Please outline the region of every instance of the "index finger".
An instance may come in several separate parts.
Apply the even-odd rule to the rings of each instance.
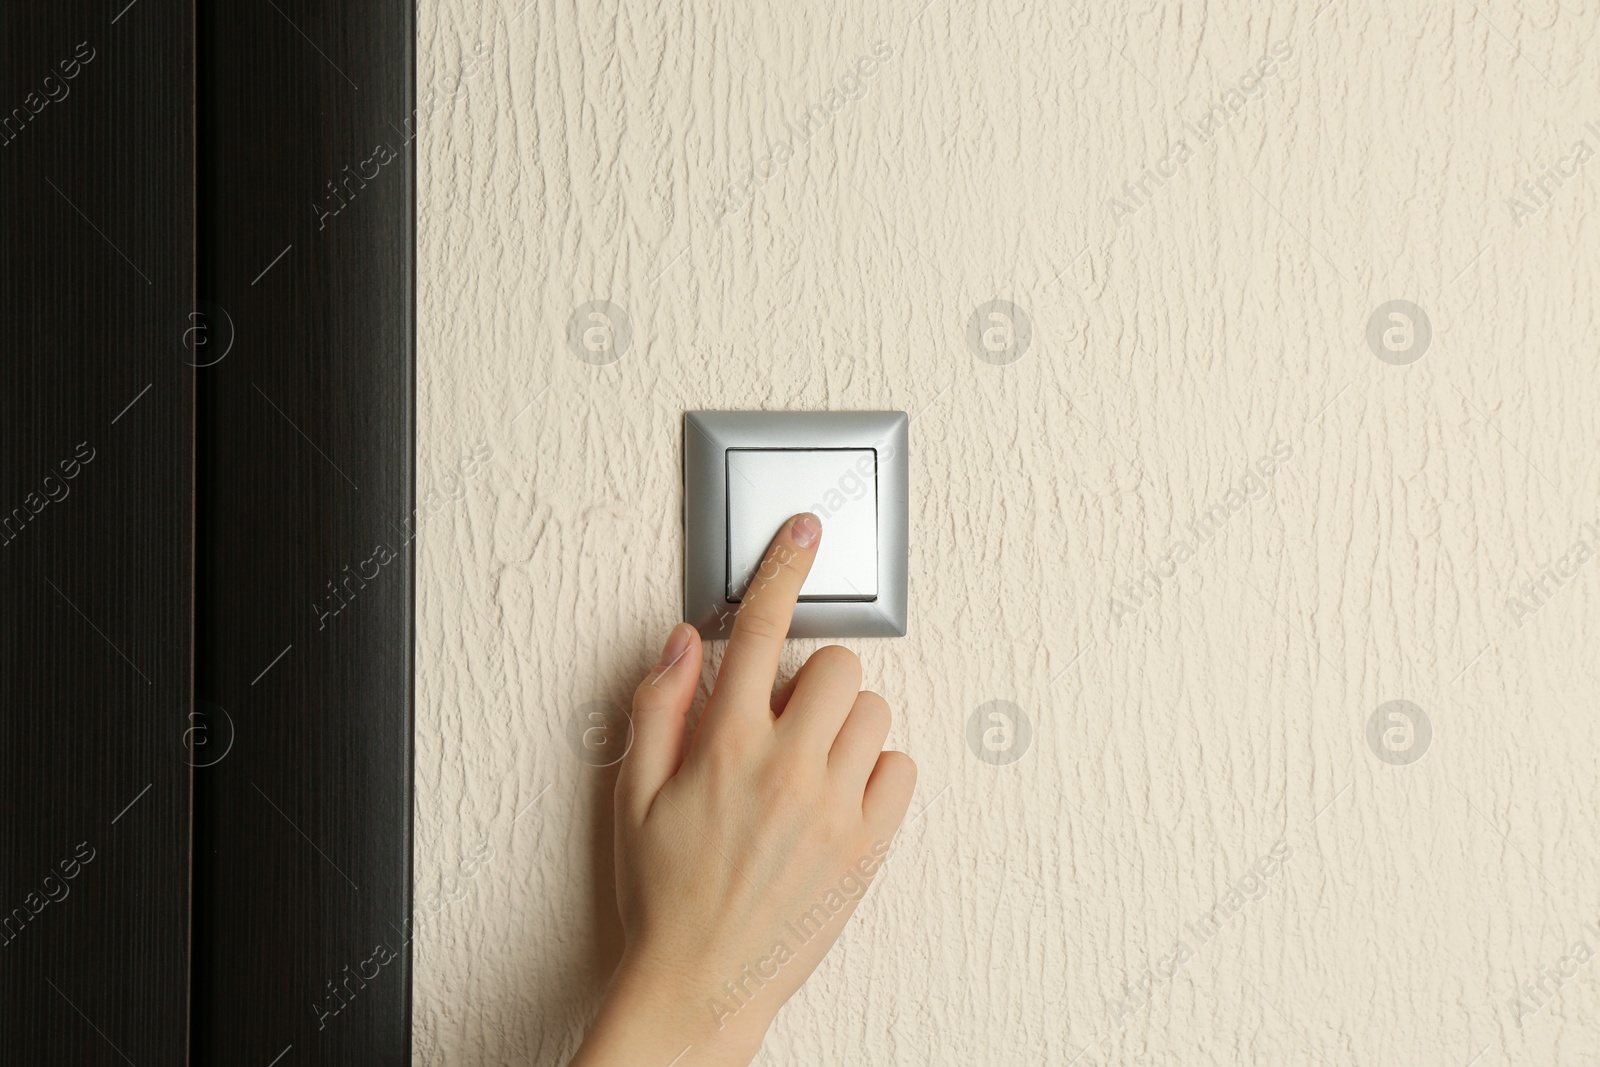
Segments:
[[[770,702],[782,647],[788,632],[798,595],[809,573],[821,536],[821,521],[809,512],[792,517],[780,530],[744,594],[710,703],[708,714],[727,714],[726,709],[757,708],[770,717]]]

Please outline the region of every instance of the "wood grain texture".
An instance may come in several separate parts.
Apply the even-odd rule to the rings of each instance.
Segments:
[[[0,406],[0,597],[6,617],[0,648],[0,810],[5,814],[0,882],[0,1064],[183,1064],[188,1042],[188,930],[191,774],[184,748],[191,698],[193,373],[182,361],[181,316],[194,291],[193,127],[172,119],[193,109],[193,15],[186,5],[146,5],[121,17],[101,4],[6,5],[0,12]]]
[[[197,1064],[403,1064],[409,1057],[411,823],[414,264],[414,22],[409,4],[272,3],[206,5],[201,18],[202,294],[231,318],[237,339],[225,360],[202,371],[197,693],[230,714],[237,736],[228,758],[201,770],[197,781],[194,1059]]]
[[[420,155],[420,487],[441,496],[419,547],[417,1062],[556,1063],[576,1047],[619,949],[609,870],[609,776],[574,757],[568,730],[587,701],[624,702],[680,608],[679,418],[689,408],[902,409],[912,413],[910,636],[850,643],[898,714],[891,741],[917,758],[921,781],[897,854],[825,964],[777,1020],[758,1063],[1575,1064],[1600,1049],[1599,955],[1594,769],[1600,565],[1571,562],[1580,539],[1596,553],[1596,215],[1600,137],[1598,16],[1575,3],[1414,9],[1358,0],[1271,10],[1243,3],[1146,5],[477,5],[437,1],[420,6],[421,83],[439,94]],[[1034,339],[1019,362],[990,366],[965,340],[974,310],[998,297],[1027,309]],[[995,767],[968,747],[969,717],[996,698],[1024,708],[1035,734],[1020,761]],[[1426,309],[1433,340],[1411,366],[1380,361],[1365,337],[1374,310],[1397,298]],[[600,298],[626,309],[632,343],[608,366],[576,357],[565,336],[574,308]],[[1366,737],[1378,705],[1401,697],[1424,709],[1433,738],[1415,763],[1381,762]],[[493,463],[471,480],[450,472],[481,445]],[[869,77],[843,81],[883,41],[893,52]],[[797,134],[810,104],[829,116]],[[790,670],[821,642],[790,648]]]

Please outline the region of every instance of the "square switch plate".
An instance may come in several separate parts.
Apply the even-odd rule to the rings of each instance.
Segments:
[[[696,412],[686,413],[684,435],[685,616],[709,639],[728,637],[744,591],[783,521],[798,512],[814,511],[823,521],[822,543],[795,610],[790,637],[905,636],[907,617],[908,418],[904,412]]]

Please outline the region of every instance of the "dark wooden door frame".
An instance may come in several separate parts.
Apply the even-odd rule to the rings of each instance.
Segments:
[[[0,647],[0,789],[9,823],[0,861],[0,1064],[396,1064],[409,1062],[412,787],[415,113],[413,7],[393,0],[260,0],[163,3],[0,5],[0,604],[8,614]]]
[[[195,774],[194,1064],[387,1064],[410,1062],[413,562],[414,316],[414,13],[400,0],[205,0],[199,17],[199,294],[231,323],[233,347],[222,361],[199,372],[197,533],[196,696],[226,710],[237,730],[231,753]]]
[[[183,748],[191,690],[193,375],[178,359],[176,323],[194,291],[193,124],[173,120],[193,108],[192,18],[178,5],[149,4],[122,14],[101,4],[0,4],[0,531],[0,804],[0,1064],[182,1063],[188,1037],[190,776]]]

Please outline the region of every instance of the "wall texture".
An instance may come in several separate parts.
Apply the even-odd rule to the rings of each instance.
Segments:
[[[574,1048],[619,949],[609,876],[609,772],[580,760],[570,736],[594,702],[623,704],[680,608],[680,417],[691,408],[900,408],[912,413],[911,634],[853,643],[922,774],[898,851],[828,961],[777,1021],[762,1064],[1570,1064],[1600,1051],[1600,823],[1595,784],[1600,488],[1595,442],[1600,15],[1578,0],[1395,6],[1372,0],[1094,5],[600,3],[421,4],[420,336],[416,1062],[552,1065]]]

